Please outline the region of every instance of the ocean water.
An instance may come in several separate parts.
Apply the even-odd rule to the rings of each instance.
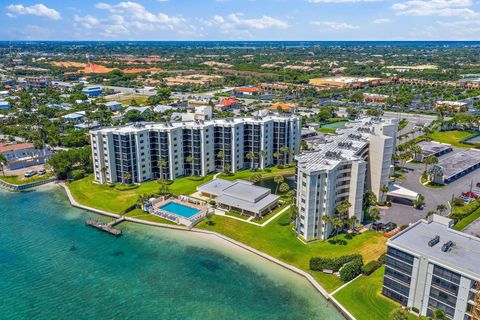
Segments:
[[[343,319],[336,309],[332,306],[302,278],[280,267],[232,245],[227,245],[207,236],[125,223],[118,226],[124,233],[122,237],[116,238],[86,226],[83,221],[92,214],[69,206],[64,191],[54,187],[23,193],[8,193],[0,190],[0,319],[225,319]],[[76,250],[71,249],[74,240]]]

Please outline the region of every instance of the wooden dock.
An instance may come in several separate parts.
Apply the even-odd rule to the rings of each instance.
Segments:
[[[125,217],[121,217],[108,223],[104,223],[100,221],[91,219],[86,220],[86,224],[90,226],[94,227],[100,230],[116,236],[116,237],[121,236],[122,232],[123,231],[114,228],[114,226],[120,223],[125,220]]]

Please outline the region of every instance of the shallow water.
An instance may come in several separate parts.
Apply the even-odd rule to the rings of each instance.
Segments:
[[[26,193],[9,193],[0,191],[0,319],[255,319],[342,319],[341,315],[304,279],[278,266],[230,244],[226,244],[208,236],[125,223],[118,226],[124,233],[122,237],[116,238],[86,226],[83,221],[92,214],[69,206],[63,190],[47,188]],[[76,249],[72,251],[72,240]]]

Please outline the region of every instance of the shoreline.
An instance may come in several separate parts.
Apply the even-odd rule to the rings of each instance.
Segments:
[[[314,288],[318,292],[328,301],[332,303],[343,316],[347,319],[356,320],[354,316],[330,294],[307,272],[286,263],[280,260],[254,248],[216,232],[195,228],[189,229],[185,227],[174,225],[165,224],[137,219],[132,217],[125,217],[125,221],[150,226],[171,229],[181,231],[192,232],[210,236],[216,240],[222,242],[227,242],[256,255],[296,274],[301,276],[309,282]],[[79,203],[75,200],[68,187],[64,182],[59,182],[55,184],[62,187],[66,194],[71,206],[78,208],[97,214],[114,218],[119,218],[122,216],[110,212],[86,206]]]

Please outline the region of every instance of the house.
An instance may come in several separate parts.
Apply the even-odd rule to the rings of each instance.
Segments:
[[[33,143],[21,143],[17,144],[0,144],[0,153],[4,155],[7,161],[6,167],[11,170],[14,170],[27,167],[36,165],[43,164],[53,155],[53,151],[46,149],[36,149]]]
[[[82,93],[90,97],[97,97],[101,95],[102,93],[102,88],[98,86],[94,86],[90,87],[87,87],[82,89]]]
[[[86,122],[74,125],[74,129],[77,130],[94,129],[101,127],[102,125],[97,122],[98,121],[95,121],[91,122]]]
[[[447,112],[462,112],[467,110],[468,106],[467,102],[457,101],[437,101],[435,107],[436,110]]]
[[[390,96],[388,95],[372,93],[363,93],[363,101],[366,103],[378,103],[382,104],[385,103]]]
[[[9,102],[4,100],[0,100],[0,110],[4,110],[12,108],[11,107],[11,106]]]
[[[215,107],[216,110],[220,111],[224,111],[232,109],[237,107],[239,102],[235,97],[236,96],[230,96],[229,98],[220,100],[218,104]]]
[[[158,105],[153,108],[154,113],[155,112],[158,113],[162,113],[173,109],[173,107],[168,105]]]
[[[181,116],[182,121],[188,121],[203,120],[203,121],[212,119],[212,107],[209,105],[204,105],[202,106],[196,106],[194,111],[192,112],[190,111],[186,113],[182,113]]]
[[[291,113],[295,112],[299,105],[291,103],[278,102],[273,104],[268,108],[272,111],[280,111],[284,112]]]
[[[82,121],[86,118],[86,112],[84,111],[78,111],[80,112],[76,112],[65,115],[61,118],[68,122],[73,122],[78,123]]]
[[[105,105],[107,107],[112,111],[118,111],[123,107],[121,103],[116,101],[108,101],[110,102],[106,102]]]
[[[25,84],[27,88],[45,88],[50,87],[52,83],[50,78],[42,77],[28,77],[26,78],[25,79]]]
[[[233,94],[236,96],[256,96],[260,95],[261,91],[260,88],[256,87],[239,87],[233,89]]]
[[[138,111],[142,116],[145,115],[146,115],[152,111],[147,107],[131,106],[125,110],[124,114],[126,114],[130,111]]]
[[[198,187],[197,190],[203,197],[207,197],[211,199],[215,199],[218,208],[229,211],[236,211],[257,217],[262,217],[278,206],[279,196],[271,194],[271,190],[267,188],[256,186],[251,182],[243,180],[230,181],[222,179],[215,179]]]

